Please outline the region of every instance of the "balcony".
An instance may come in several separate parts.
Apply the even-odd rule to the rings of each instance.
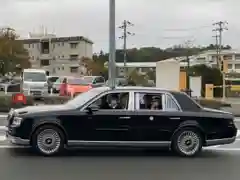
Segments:
[[[53,56],[49,54],[41,54],[39,58],[41,60],[48,60],[53,58]]]

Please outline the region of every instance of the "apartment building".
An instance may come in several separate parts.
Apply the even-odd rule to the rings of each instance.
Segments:
[[[84,57],[92,58],[93,52],[92,46],[93,42],[86,38],[81,36],[63,37],[58,37],[53,34],[35,34],[34,36],[32,33],[28,39],[23,39],[24,47],[28,50],[31,64],[32,64],[32,68],[39,68],[47,70],[51,75],[76,75],[84,74],[86,70],[85,67],[80,65],[81,58]]]

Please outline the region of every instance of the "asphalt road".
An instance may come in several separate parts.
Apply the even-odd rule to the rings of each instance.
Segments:
[[[240,132],[239,134],[239,138],[234,144],[230,145],[214,147],[210,149],[205,149],[199,157],[193,158],[180,158],[167,151],[162,151],[150,150],[152,151],[118,149],[106,150],[101,149],[95,150],[87,150],[69,151],[61,157],[47,158],[37,156],[31,153],[29,149],[17,148],[13,148],[4,138],[4,117],[0,117],[0,138],[0,167],[1,180],[76,180],[80,179],[85,180],[98,180],[102,179],[115,180],[147,180],[145,179],[157,180],[161,179],[166,180],[172,180],[176,179],[181,180],[191,179],[198,180],[240,180],[240,174],[239,168],[240,162]],[[236,123],[240,130],[240,118]]]

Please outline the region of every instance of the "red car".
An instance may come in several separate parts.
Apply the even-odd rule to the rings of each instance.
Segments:
[[[84,78],[67,77],[66,79],[65,77],[60,87],[60,96],[71,96],[73,97],[80,93],[85,92],[92,88],[91,84],[84,80]]]

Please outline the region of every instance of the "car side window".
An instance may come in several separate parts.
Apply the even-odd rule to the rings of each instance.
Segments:
[[[104,95],[100,97],[96,100],[90,105],[88,106],[96,106],[100,109],[104,110],[109,109],[109,110],[112,109],[127,110],[128,108],[129,98],[129,94],[128,92],[126,93],[111,93]]]
[[[180,110],[178,106],[174,100],[169,94],[165,94],[164,97],[165,103],[164,101],[165,106],[164,110],[167,111],[179,111]]]
[[[142,110],[163,110],[163,94],[161,93],[136,93],[135,96],[135,109]]]
[[[96,83],[104,83],[104,78],[102,77],[97,77],[95,80]]]

